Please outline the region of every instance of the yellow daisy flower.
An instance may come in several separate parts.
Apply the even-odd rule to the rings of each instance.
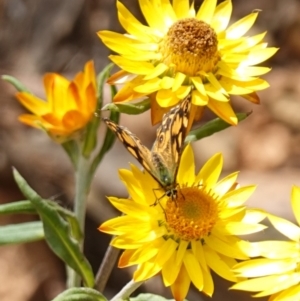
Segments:
[[[232,287],[234,289],[255,292],[259,292],[254,297],[270,296],[268,301],[293,301],[300,300],[300,252],[299,248],[300,234],[300,227],[282,218],[269,214],[268,217],[273,226],[291,241],[268,241],[257,243],[258,255],[265,257],[239,263],[234,269],[238,276],[253,278],[236,284]],[[300,187],[293,186],[292,190],[291,203],[297,223],[300,225]]]
[[[109,31],[99,31],[98,35],[106,46],[114,51],[119,55],[111,55],[110,59],[122,69],[110,78],[109,83],[116,84],[125,84],[115,97],[114,102],[127,101],[147,95],[152,95],[152,99],[157,101],[158,105],[163,108],[173,106],[192,92],[192,103],[202,109],[206,106],[222,119],[231,124],[237,124],[237,119],[230,105],[230,95],[239,95],[255,103],[259,103],[259,99],[255,92],[269,87],[267,82],[258,77],[268,72],[271,68],[255,66],[271,57],[278,49],[268,48],[267,43],[263,42],[266,32],[252,36],[245,36],[256,20],[259,12],[254,12],[239,20],[228,27],[232,11],[232,4],[230,0],[225,1],[217,5],[217,0],[204,0],[198,11],[186,0],[175,0],[172,5],[169,0],[139,0],[139,4],[148,26],[141,24],[121,2],[117,1],[118,16],[121,24],[127,32],[125,35]],[[152,105],[157,115],[157,104],[152,100]],[[159,117],[151,116],[156,121],[162,117],[163,111]]]
[[[27,108],[33,114],[24,114],[19,117],[20,121],[30,126],[44,130],[54,139],[58,141],[64,141],[72,135],[85,127],[92,118],[96,108],[97,103],[96,94],[96,78],[93,61],[88,61],[85,66],[84,71],[77,74],[72,82],[58,74],[53,73],[49,73],[44,76],[44,84],[47,102],[27,92],[20,92],[15,95],[23,106]]]
[[[125,249],[119,260],[119,267],[138,265],[133,277],[135,281],[144,281],[160,273],[165,286],[170,286],[174,297],[176,301],[182,300],[186,297],[191,282],[201,291],[210,296],[214,293],[214,287],[211,270],[229,281],[238,281],[230,269],[237,263],[235,259],[244,260],[249,258],[247,252],[251,250],[250,243],[242,240],[236,236],[257,232],[266,227],[258,223],[265,217],[263,213],[253,210],[247,210],[243,204],[254,191],[255,186],[238,187],[236,181],[238,173],[234,173],[218,181],[222,169],[223,161],[221,154],[217,154],[210,159],[196,175],[192,148],[189,144],[183,152],[177,176],[177,194],[169,199],[149,173],[143,172],[133,165],[130,170],[120,170],[120,176],[128,191],[131,198],[127,199],[109,197],[110,202],[125,215],[108,220],[99,227],[100,231],[116,236],[111,243],[116,248]]]

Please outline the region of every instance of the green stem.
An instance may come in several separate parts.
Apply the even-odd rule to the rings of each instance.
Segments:
[[[132,279],[118,294],[113,297],[110,301],[117,301],[124,300],[128,299],[133,292],[140,286],[144,283],[143,281],[139,282],[134,282]]]
[[[75,192],[74,209],[74,213],[78,221],[81,232],[84,234],[85,227],[86,207],[86,203],[90,187],[92,177],[89,176],[90,170],[90,163],[88,159],[81,155],[78,159],[78,164],[75,177]],[[68,276],[67,284],[68,288],[75,287],[80,287],[81,280],[79,275],[72,269],[68,268],[67,272]],[[83,250],[83,240],[79,242],[79,243],[82,252]]]

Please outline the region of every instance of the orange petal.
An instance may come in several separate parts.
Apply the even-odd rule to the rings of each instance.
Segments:
[[[176,280],[171,286],[171,290],[175,300],[178,301],[183,301],[185,298],[188,292],[190,285],[191,280],[190,279],[188,274],[183,264]]]
[[[253,93],[245,95],[242,95],[240,96],[247,100],[255,104],[260,104],[260,99],[258,95],[254,92]]]

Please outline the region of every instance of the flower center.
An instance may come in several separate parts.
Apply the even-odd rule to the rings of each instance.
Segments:
[[[162,62],[169,66],[174,66],[175,70],[191,76],[199,75],[202,72],[209,72],[213,70],[220,58],[218,51],[218,43],[217,36],[213,28],[212,28],[205,22],[192,18],[185,18],[187,19],[182,19],[174,23],[169,29],[168,33],[162,41],[160,45],[159,51],[162,55]]]
[[[199,240],[209,235],[218,218],[218,205],[215,199],[205,191],[196,187],[187,187],[178,189],[176,198],[170,199],[167,201],[165,210],[166,222],[168,229],[181,239],[188,241],[193,240]]]

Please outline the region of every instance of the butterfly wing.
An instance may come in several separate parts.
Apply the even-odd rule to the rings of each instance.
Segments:
[[[171,186],[175,181],[179,164],[179,162],[183,148],[185,138],[187,134],[187,130],[189,121],[189,117],[191,105],[190,96],[188,96],[178,105],[170,110],[170,111],[163,116],[162,122],[161,126],[157,129],[157,138],[153,146],[152,151],[152,161],[157,165],[158,160],[161,165],[165,166],[165,169],[161,168],[160,173],[165,173],[165,180],[163,175],[161,175],[162,179],[166,186]]]
[[[103,118],[104,123],[105,122],[109,129],[113,131],[121,142],[131,155],[136,158],[139,162],[148,172],[150,174],[160,183],[161,183],[160,179],[156,177],[153,173],[154,168],[150,158],[151,158],[151,152],[146,146],[142,144],[141,140],[134,134],[127,129],[126,127],[120,126],[107,118]]]

